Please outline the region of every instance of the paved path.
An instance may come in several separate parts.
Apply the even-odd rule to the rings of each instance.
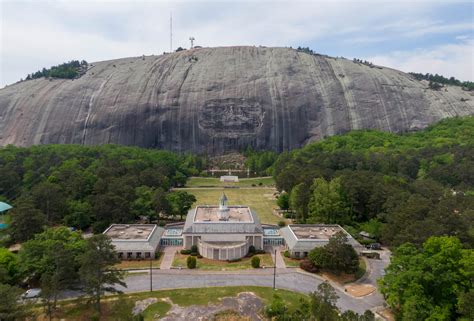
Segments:
[[[165,247],[164,248],[164,256],[160,266],[161,271],[162,270],[169,270],[171,267],[176,251],[179,251],[177,250],[182,249],[182,246],[167,246]]]
[[[267,251],[271,253],[271,255],[273,262],[276,266],[276,268],[286,268],[286,265],[284,260],[281,254],[281,247],[269,247]],[[276,251],[276,257],[275,254],[275,249]]]

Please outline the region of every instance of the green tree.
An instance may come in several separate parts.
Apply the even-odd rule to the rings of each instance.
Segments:
[[[159,187],[158,188],[157,187],[153,196],[152,204],[154,209],[157,214],[157,217],[159,220],[160,214],[166,213],[170,211],[170,205],[167,198],[167,195],[164,189],[163,189]]]
[[[11,286],[7,284],[0,284],[0,320],[9,321],[21,320],[21,319],[32,315],[31,305],[26,303],[20,303],[21,295],[23,291],[17,287]]]
[[[41,281],[43,275],[50,274],[57,274],[61,279],[61,287],[73,288],[77,284],[79,264],[78,261],[78,256],[84,252],[85,242],[79,232],[73,232],[65,227],[48,228],[42,233],[36,234],[34,238],[24,243],[19,253],[19,260],[21,268],[21,273],[26,277],[33,280]]]
[[[288,210],[289,208],[289,194],[285,192],[284,192],[282,193],[281,193],[277,200],[277,204],[280,208],[280,209],[284,210]]]
[[[412,244],[408,243],[401,246],[395,250],[390,263],[386,270],[386,274],[380,282],[380,288],[385,297],[387,302],[395,312],[400,320],[423,320],[429,318],[435,320],[455,319],[459,316],[457,310],[464,297],[473,286],[474,254],[472,249],[463,249],[459,240],[455,237],[430,237],[423,245],[422,249],[419,249]]]
[[[4,248],[0,248],[0,283],[14,284],[19,276],[19,264],[17,256],[13,253],[11,253],[8,249]]]
[[[313,223],[341,223],[345,220],[345,216],[347,213],[347,205],[345,204],[341,189],[340,178],[335,178],[329,182],[322,178],[316,178],[311,188],[312,192],[311,198],[308,205],[309,211],[309,221]]]
[[[72,200],[68,202],[68,210],[69,214],[64,217],[64,223],[68,226],[74,227],[83,230],[90,226],[92,219],[92,207],[89,202],[85,201],[76,200]]]
[[[10,210],[10,214],[12,219],[12,223],[10,227],[9,227],[11,234],[12,239],[16,242],[22,242],[26,241],[30,239],[37,233],[41,232],[47,224],[47,220],[45,215],[39,210],[35,208],[32,200],[28,198],[21,198],[16,201],[14,208]]]
[[[41,210],[46,216],[48,222],[58,222],[63,216],[66,211],[66,201],[65,197],[63,193],[63,189],[57,184],[46,181],[35,185],[31,191],[32,197],[35,203],[35,207]]]
[[[131,206],[132,211],[136,217],[145,216],[150,224],[155,218],[156,220],[157,214],[153,205],[155,191],[151,188],[147,186],[140,186],[135,189],[136,198],[137,197]]]
[[[196,268],[197,264],[197,261],[195,257],[193,256],[188,256],[186,261],[187,265],[187,267],[190,269],[192,269]]]
[[[333,287],[327,282],[324,282],[317,286],[317,291],[310,294],[311,306],[311,312],[315,319],[319,321],[335,321],[339,319],[338,310],[336,304],[338,297]]]
[[[195,196],[186,192],[182,191],[176,191],[167,195],[167,199],[170,205],[171,213],[174,215],[180,215],[181,221],[183,217],[188,212],[192,205],[196,200]]]
[[[289,200],[289,204],[290,208],[296,212],[296,221],[303,223],[306,221],[308,210],[308,203],[310,198],[310,194],[309,187],[305,183],[301,183],[293,187],[290,194]]]
[[[80,265],[79,273],[84,292],[89,296],[89,301],[94,305],[97,312],[100,316],[101,310],[101,298],[105,292],[114,293],[121,293],[115,287],[116,284],[126,287],[126,285],[123,281],[123,273],[112,266],[120,262],[109,238],[103,234],[97,234],[86,240],[86,245],[85,252],[79,257]]]
[[[284,302],[280,296],[276,294],[273,294],[273,297],[271,302],[269,305],[265,306],[264,312],[266,316],[272,320],[273,320],[274,317],[276,320],[284,320],[286,316],[288,309]]]
[[[253,268],[259,268],[260,266],[260,257],[256,256],[253,256],[251,260],[251,264]]]

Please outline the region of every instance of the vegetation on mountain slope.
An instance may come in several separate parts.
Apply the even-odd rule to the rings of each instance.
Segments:
[[[296,221],[315,223],[336,223],[344,225],[354,234],[359,230],[365,230],[386,244],[396,246],[408,241],[420,245],[429,237],[435,235],[455,235],[465,244],[471,246],[474,242],[473,225],[474,217],[474,117],[448,119],[417,133],[401,135],[375,131],[357,131],[310,144],[301,149],[280,155],[273,168],[278,189],[288,192],[290,206],[296,213]]]

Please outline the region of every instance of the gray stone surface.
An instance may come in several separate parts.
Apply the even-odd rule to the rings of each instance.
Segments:
[[[436,91],[429,89],[427,82],[421,82],[402,72],[387,68],[371,67],[344,59],[310,55],[286,48],[240,47],[222,47],[189,50],[167,55],[128,58],[92,63],[85,75],[76,80],[54,79],[37,79],[12,85],[0,90],[0,144],[26,145],[52,143],[96,144],[111,143],[215,154],[250,146],[279,151],[298,147],[310,141],[355,129],[371,128],[397,132],[419,129],[445,117],[474,114],[473,94],[456,87],[449,87]]]

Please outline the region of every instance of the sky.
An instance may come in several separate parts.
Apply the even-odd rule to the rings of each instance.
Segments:
[[[207,47],[242,45],[289,47],[309,47],[319,53],[350,58],[359,58],[407,72],[436,73],[474,82],[474,1],[436,0],[383,0],[361,1],[351,0],[301,1],[226,1],[143,1],[79,1],[73,0],[41,1],[0,0],[0,87],[13,83],[40,69],[75,59],[91,62],[125,57],[158,54],[170,51],[170,13],[173,18],[173,50],[179,46],[190,48],[189,36],[195,37],[195,44]]]

